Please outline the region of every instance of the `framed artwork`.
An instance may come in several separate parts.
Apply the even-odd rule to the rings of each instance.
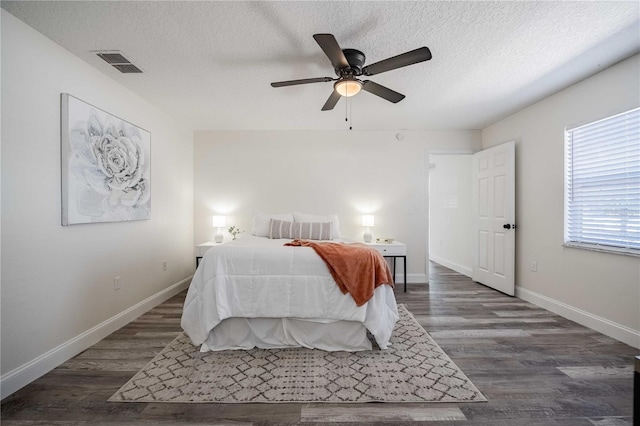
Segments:
[[[145,130],[68,94],[61,93],[61,154],[62,188],[62,226],[88,223],[129,221],[150,219],[151,194],[150,179],[150,133]]]

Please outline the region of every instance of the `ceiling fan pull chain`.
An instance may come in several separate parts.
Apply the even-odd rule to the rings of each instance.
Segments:
[[[351,107],[351,101],[350,97],[346,97],[345,100],[345,122],[350,122],[349,129],[350,130],[352,130],[352,126]]]
[[[348,108],[349,98],[347,97],[345,97],[345,122],[348,122]]]

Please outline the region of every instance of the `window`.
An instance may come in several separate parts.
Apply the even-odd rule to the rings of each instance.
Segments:
[[[629,254],[640,256],[640,107],[630,111],[577,127],[566,130],[565,135],[566,156],[565,161],[565,230],[564,241],[567,246]]]

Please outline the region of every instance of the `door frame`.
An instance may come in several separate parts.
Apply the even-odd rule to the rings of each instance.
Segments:
[[[425,253],[426,257],[425,264],[425,272],[427,285],[429,282],[429,274],[430,250],[429,246],[431,237],[430,229],[431,225],[430,216],[430,185],[429,174],[431,169],[431,165],[429,155],[473,155],[476,151],[472,149],[432,149],[426,148],[424,157],[425,165],[425,180],[426,184],[425,197],[425,219],[427,224],[426,228]]]

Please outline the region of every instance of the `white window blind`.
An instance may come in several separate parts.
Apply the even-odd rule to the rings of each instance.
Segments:
[[[567,130],[565,135],[566,144],[565,245],[640,255],[640,107],[633,110],[591,123]]]

